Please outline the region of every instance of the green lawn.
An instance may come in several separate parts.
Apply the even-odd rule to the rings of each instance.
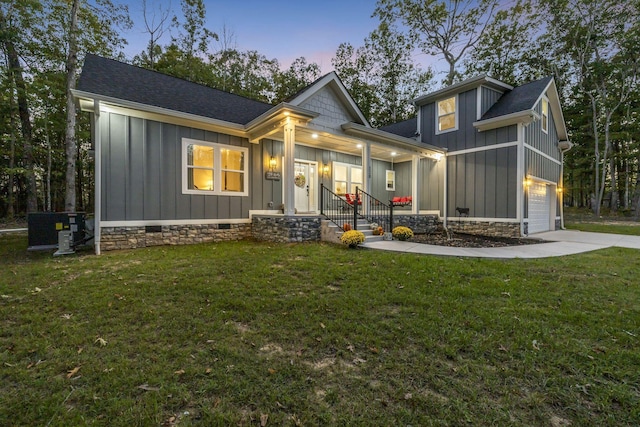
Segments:
[[[53,258],[50,253],[26,253],[26,236],[0,236],[0,425],[54,426],[215,425],[442,425],[619,426],[640,424],[640,291],[638,287],[640,252],[612,248],[575,256],[537,260],[477,260],[358,250],[323,244],[277,244],[241,242],[157,248]]]

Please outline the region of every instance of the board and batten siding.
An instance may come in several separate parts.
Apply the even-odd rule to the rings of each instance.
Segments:
[[[447,157],[448,203],[448,216],[456,216],[455,207],[470,208],[469,216],[484,218],[516,218],[517,196],[517,146],[512,146],[499,149],[486,150],[456,155]]]
[[[480,132],[472,125],[476,120],[477,102],[476,89],[458,94],[458,130],[436,134],[436,102],[428,104],[420,108],[421,120],[421,134],[424,142],[444,148],[452,152],[510,142],[517,140],[517,125],[508,126]]]
[[[500,98],[503,94],[502,92],[498,91],[482,86],[481,87],[481,110],[479,115],[481,116],[487,112]]]
[[[540,151],[558,161],[561,161],[561,153],[558,147],[558,140],[559,140],[553,116],[549,110],[548,132],[546,133],[542,131],[542,120],[535,120],[525,127],[525,143]],[[536,112],[541,115],[541,102],[538,102],[535,108]]]
[[[419,164],[419,172],[421,179],[419,190],[419,210],[423,210],[440,211],[440,215],[443,215],[442,209],[444,202],[444,190],[443,185],[445,158],[439,161],[427,158],[422,158]]]
[[[266,202],[281,200],[281,182],[264,180],[265,166],[260,152],[268,149],[265,142],[258,145],[250,144],[246,139],[219,133],[127,116],[110,112],[101,114],[100,122],[102,139],[101,143],[102,169],[101,203],[104,208],[101,217],[101,221],[134,221],[248,218],[251,209],[266,209]],[[209,142],[248,148],[249,196],[230,196],[182,194],[182,137]]]

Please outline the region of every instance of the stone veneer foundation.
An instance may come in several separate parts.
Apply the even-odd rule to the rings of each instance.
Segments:
[[[247,223],[239,224],[219,224],[155,226],[147,227],[143,226],[129,227],[102,227],[100,249],[104,251],[140,248],[163,245],[184,245],[200,243],[243,239],[251,236],[251,224]]]
[[[521,237],[520,232],[520,223],[510,222],[475,221],[471,220],[467,220],[463,221],[450,219],[447,224],[449,230],[460,233],[464,233],[474,235],[498,237],[502,237],[517,238]]]
[[[259,240],[286,243],[316,241],[320,241],[322,217],[318,215],[304,216],[264,215],[252,215],[252,230],[251,234],[254,239]]]

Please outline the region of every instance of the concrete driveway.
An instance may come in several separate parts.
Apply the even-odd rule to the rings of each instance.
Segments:
[[[392,241],[381,241],[366,243],[361,246],[368,248],[401,252],[461,257],[498,258],[510,259],[515,258],[540,258],[562,256],[582,253],[614,246],[627,248],[640,249],[640,236],[630,236],[611,234],[585,232],[570,230],[539,233],[530,237],[550,242],[537,244],[489,248],[463,248],[429,245],[410,242]]]

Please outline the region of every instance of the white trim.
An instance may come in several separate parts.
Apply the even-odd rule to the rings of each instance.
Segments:
[[[499,116],[479,121],[473,122],[473,126],[480,131],[484,131],[516,124],[518,123],[529,124],[535,120],[540,118],[540,116],[535,110],[526,110],[518,112]]]
[[[537,154],[542,156],[556,164],[561,165],[562,165],[562,162],[556,159],[536,148],[530,145],[525,143],[524,147],[532,151]]]
[[[531,175],[527,175],[527,179],[534,181],[539,181],[537,182],[543,183],[547,185],[551,185],[556,186],[557,184],[557,183],[552,181],[537,177],[538,176]]]
[[[520,225],[520,235],[524,236],[524,210],[525,200],[524,177],[525,159],[524,140],[525,138],[524,125],[520,123],[517,127],[518,142],[517,143],[517,161],[516,184],[516,217]]]
[[[420,198],[419,186],[422,181],[419,176],[420,174],[420,166],[419,168],[420,161],[420,157],[415,154],[412,158],[412,174],[411,172],[412,180],[412,200],[411,209],[414,214],[418,212],[420,202]]]
[[[480,120],[482,115],[481,113],[482,105],[482,90],[483,86],[481,85],[476,89],[477,91],[476,98],[476,106],[477,110],[476,115],[476,120]]]
[[[540,100],[540,115],[541,129],[543,133],[548,134],[549,132],[549,117],[550,103],[548,98],[544,95],[543,95]],[[545,115],[543,105],[546,101],[547,108],[546,117],[546,130],[544,126],[545,125],[544,118],[545,120]]]
[[[438,215],[440,218],[440,210],[419,210],[417,213],[420,215]]]
[[[252,219],[246,218],[237,218],[235,219],[199,219],[177,220],[134,220],[112,221],[102,221],[100,225],[102,228],[111,227],[130,227],[153,226],[189,225],[229,224],[237,224],[250,223]]]
[[[508,223],[519,224],[520,222],[517,218],[496,218],[474,217],[460,217],[456,216],[454,217],[447,217],[448,221],[461,221],[468,222],[466,221],[489,222],[495,222]]]
[[[236,136],[246,137],[245,129],[243,125],[204,117],[193,114],[148,105],[112,97],[104,96],[82,91],[72,90],[73,95],[77,98],[91,99],[95,101],[101,101],[100,107],[101,111],[108,112],[113,112],[139,118],[147,119],[169,123],[201,128],[224,130],[225,133]],[[81,101],[82,110],[87,111],[88,110]],[[105,107],[104,103],[113,104]]]
[[[351,193],[351,187],[354,183],[351,178],[352,178],[351,169],[354,168],[360,168],[363,179],[365,181],[364,170],[363,165],[360,165],[335,161],[332,162],[331,191],[336,192],[335,184],[336,180],[335,177],[335,173],[336,165],[346,167],[347,171],[346,190],[347,193]],[[366,184],[362,181],[359,186],[363,190],[368,191],[368,189],[362,187]],[[385,175],[385,189],[386,187],[386,173]]]
[[[181,146],[182,166],[182,194],[203,195],[242,197],[247,197],[249,194],[249,181],[248,177],[249,173],[249,150],[245,147],[210,142],[183,137]],[[200,190],[188,188],[188,171],[189,167],[188,163],[186,150],[189,145],[198,145],[210,147],[214,149],[214,164],[212,168],[213,174],[214,190]],[[242,171],[244,192],[239,192],[225,191],[220,188],[220,184],[222,175],[222,169],[221,150],[242,151],[245,157],[244,164],[244,168]]]
[[[444,98],[438,100],[434,102],[435,108],[435,134],[438,135],[456,131],[459,129],[459,108],[460,110],[459,101],[459,97],[457,93],[455,95]],[[445,116],[453,114],[454,116],[454,127],[444,130],[439,130],[439,120],[441,116],[439,114],[439,108],[438,104],[441,102],[451,99],[451,98],[455,98],[455,109],[454,113],[450,113]]]
[[[294,170],[296,163],[305,164],[310,168],[314,168],[313,176],[315,185],[315,194],[314,201],[310,195],[309,197],[310,207],[315,208],[305,212],[306,213],[318,213],[319,211],[318,206],[319,202],[320,186],[320,181],[319,177],[320,171],[318,166],[319,162],[314,160],[307,160],[298,158],[294,158]],[[295,204],[296,200],[294,199],[294,209],[296,209]],[[294,196],[295,198],[295,187],[294,189]],[[312,175],[310,171],[310,176]],[[307,184],[310,182],[308,180]]]
[[[520,142],[516,141],[511,141],[513,142],[508,142],[504,143],[485,146],[449,152],[445,155],[450,156],[461,155],[471,153],[483,151],[495,150],[510,147],[515,146]]]
[[[101,249],[100,245],[101,241],[101,234],[100,230],[101,224],[101,188],[102,182],[101,175],[102,171],[101,138],[100,107],[100,100],[94,100],[94,189],[94,250],[96,255],[101,255]]]
[[[414,105],[421,106],[430,103],[440,98],[447,97],[447,95],[455,93],[462,93],[472,89],[480,85],[484,85],[488,87],[493,87],[502,92],[509,91],[515,88],[514,87],[505,83],[484,75],[479,75],[436,91],[426,95],[424,95],[413,100]]]
[[[252,219],[253,215],[283,215],[281,209],[276,210],[272,209],[273,210],[249,210],[249,218]]]

